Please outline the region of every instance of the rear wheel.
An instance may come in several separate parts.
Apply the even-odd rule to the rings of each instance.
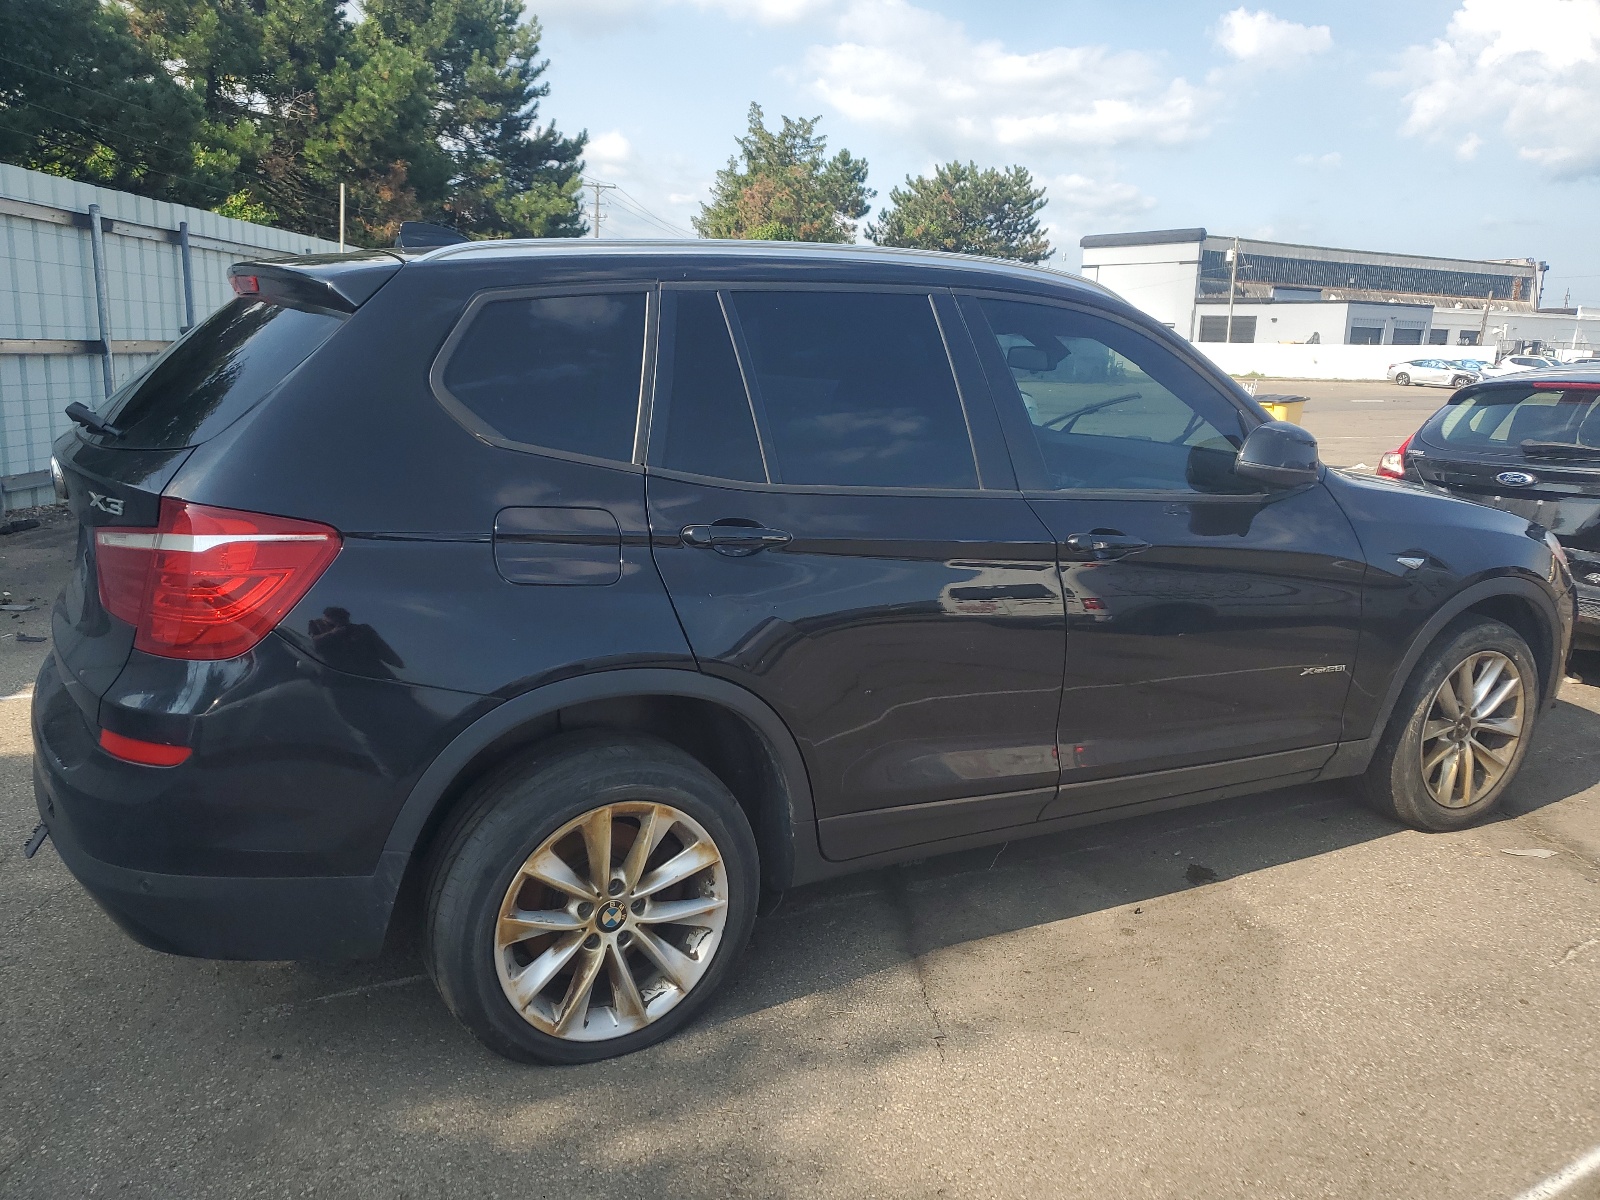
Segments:
[[[1411,379],[1408,373],[1404,372],[1400,372],[1394,377],[1394,381],[1401,386],[1407,386],[1411,383]]]
[[[451,1011],[488,1047],[512,1059],[558,1063],[586,1062],[624,1054],[662,1040],[686,1023],[727,977],[754,923],[759,876],[755,843],[744,815],[724,785],[698,762],[665,742],[624,736],[576,735],[486,779],[447,836],[432,872],[426,928],[428,968]]]
[[[1401,696],[1361,786],[1373,807],[1421,830],[1455,830],[1477,821],[1497,806],[1524,760],[1538,705],[1538,672],[1525,639],[1503,623],[1485,618],[1468,618],[1450,625],[1419,663]]]

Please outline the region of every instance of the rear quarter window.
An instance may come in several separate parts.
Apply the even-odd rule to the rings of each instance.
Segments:
[[[435,374],[436,392],[461,424],[490,440],[520,448],[551,450],[625,462],[632,461],[640,402],[646,316],[646,293],[631,291],[509,297],[480,303],[446,349],[442,370]]]
[[[241,298],[225,306],[171,346],[142,372],[110,397],[101,415],[122,434],[107,444],[126,449],[176,449],[203,443],[248,411],[336,332],[346,317],[323,310],[308,310]]]

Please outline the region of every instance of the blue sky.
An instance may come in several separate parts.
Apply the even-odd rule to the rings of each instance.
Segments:
[[[1600,0],[1350,0],[1237,7],[1186,0],[1104,3],[947,0],[534,0],[551,66],[543,116],[592,135],[588,175],[626,189],[607,196],[604,234],[637,237],[684,230],[743,129],[747,104],[755,99],[769,115],[820,116],[831,146],[867,158],[880,204],[893,185],[952,157],[998,166],[1021,163],[1048,187],[1055,263],[1075,270],[1083,233],[1199,225],[1213,232],[1368,249],[1470,257],[1538,257],[1552,264],[1544,303],[1600,301]]]

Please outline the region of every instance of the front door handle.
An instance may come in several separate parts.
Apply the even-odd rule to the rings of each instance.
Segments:
[[[1096,560],[1113,560],[1137,553],[1150,548],[1150,543],[1138,538],[1128,536],[1116,531],[1095,531],[1090,533],[1069,535],[1065,540],[1065,546],[1075,556]]]
[[[685,545],[697,548],[708,548],[727,556],[749,556],[767,548],[786,545],[793,539],[789,533],[766,527],[718,523],[690,525],[682,529],[681,536]]]

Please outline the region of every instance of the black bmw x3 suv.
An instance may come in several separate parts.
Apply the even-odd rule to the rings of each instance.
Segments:
[[[419,896],[424,960],[451,1010],[490,1048],[519,1059],[574,1063],[638,1049],[684,1025],[732,971],[764,894],[901,859],[1312,780],[1356,776],[1373,804],[1420,829],[1456,829],[1494,807],[1519,767],[1537,716],[1554,699],[1573,626],[1573,585],[1557,542],[1523,517],[1320,466],[1310,436],[1267,415],[1186,343],[1104,290],[1060,273],[954,256],[776,244],[497,243],[236,265],[234,299],[55,444],[61,485],[81,525],[74,577],[54,609],[54,649],[33,694],[37,803],[62,859],[121,927],[148,947],[207,957],[291,959],[375,954],[401,894]]]

